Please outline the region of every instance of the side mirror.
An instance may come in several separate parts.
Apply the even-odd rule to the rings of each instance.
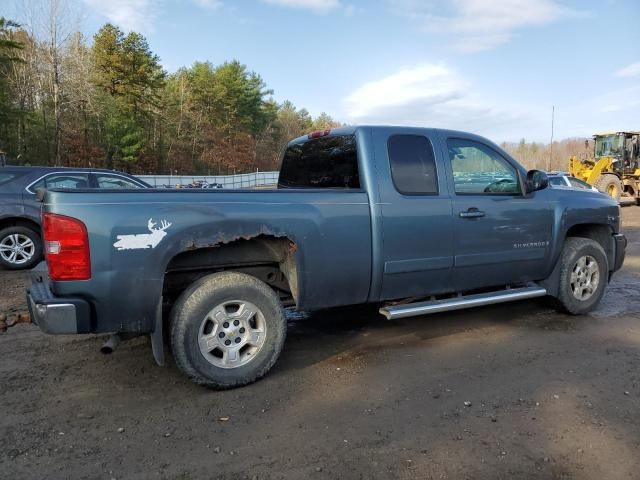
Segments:
[[[526,192],[530,193],[544,189],[548,187],[549,183],[548,176],[544,171],[536,170],[531,170],[527,172],[526,183]]]

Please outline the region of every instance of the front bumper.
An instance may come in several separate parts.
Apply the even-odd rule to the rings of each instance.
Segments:
[[[613,265],[612,272],[619,270],[623,264],[626,252],[627,241],[626,237],[622,234],[613,234],[614,244],[614,261]]]
[[[27,292],[27,302],[32,320],[43,332],[50,334],[73,334],[90,332],[91,317],[89,304],[86,300],[78,298],[67,298],[57,297],[52,293],[46,280],[41,278],[34,280],[31,287]]]

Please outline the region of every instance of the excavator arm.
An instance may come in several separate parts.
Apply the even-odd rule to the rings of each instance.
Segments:
[[[613,173],[613,160],[609,157],[605,157],[601,158],[595,162],[581,160],[575,156],[571,156],[569,163],[569,174],[590,184],[593,186],[603,173]]]

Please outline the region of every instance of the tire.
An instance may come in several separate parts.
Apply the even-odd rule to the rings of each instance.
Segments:
[[[170,317],[170,341],[174,359],[178,367],[196,383],[215,389],[226,389],[250,384],[263,376],[272,368],[282,349],[286,336],[286,322],[278,296],[267,284],[247,274],[235,272],[220,272],[201,278],[188,287],[181,295],[173,307]]]
[[[43,245],[41,237],[39,233],[30,228],[22,226],[11,226],[0,230],[0,265],[7,269],[16,270],[30,269],[40,262],[43,256]]]
[[[563,310],[572,314],[583,314],[592,311],[597,305],[601,299],[605,290],[608,279],[609,270],[607,258],[602,246],[593,240],[586,238],[570,237],[566,239],[561,257],[559,290],[558,299]],[[597,279],[594,279],[593,272],[597,273]]]
[[[620,180],[616,175],[610,174],[602,174],[595,182],[594,186],[597,190],[601,192],[609,195],[617,201],[619,201],[622,193],[622,184]]]

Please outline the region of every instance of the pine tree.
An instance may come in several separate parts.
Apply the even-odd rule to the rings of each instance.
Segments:
[[[20,60],[17,56],[17,52],[23,48],[22,44],[13,38],[14,30],[20,26],[12,21],[0,16],[0,134],[0,150],[6,149],[8,145],[2,145],[5,141],[1,140],[7,138],[7,130],[14,119],[17,113],[11,100],[11,95],[9,91],[9,85],[7,80],[9,72],[14,62],[19,62]]]

